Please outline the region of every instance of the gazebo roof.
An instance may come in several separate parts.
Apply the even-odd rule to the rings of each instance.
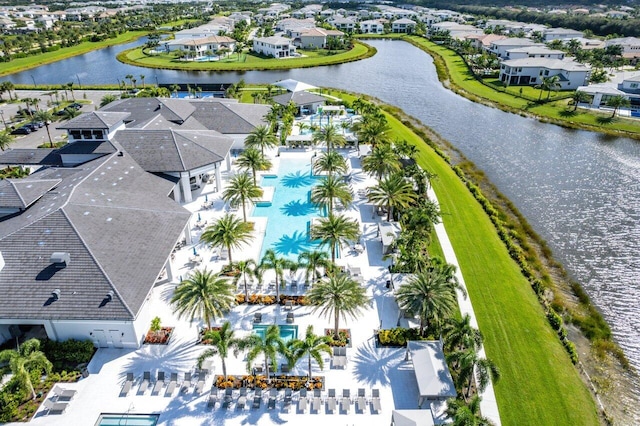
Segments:
[[[291,92],[295,92],[312,89],[316,89],[317,87],[295,80],[291,79],[282,80],[274,83],[275,86],[282,87]]]
[[[420,396],[427,399],[444,399],[452,397],[456,397],[457,393],[450,373],[447,364],[446,364],[441,341],[407,341],[407,351],[410,355],[413,365]]]

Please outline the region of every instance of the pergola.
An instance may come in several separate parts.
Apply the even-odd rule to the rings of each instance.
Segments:
[[[407,341],[407,349],[406,358],[412,360],[416,379],[418,385],[419,393],[418,407],[421,408],[425,401],[440,401],[458,396],[452,378],[445,360],[443,349],[441,341],[434,340],[432,341]]]

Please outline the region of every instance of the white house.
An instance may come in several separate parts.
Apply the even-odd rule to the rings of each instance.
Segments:
[[[446,21],[433,24],[429,30],[430,35],[436,32],[448,32],[451,38],[461,38],[465,36],[475,34],[479,35],[484,34],[484,31],[481,29],[471,25],[461,24],[454,22]]]
[[[339,30],[347,32],[352,32],[355,30],[356,22],[353,18],[350,18],[337,16],[328,20],[329,23]]]
[[[182,50],[189,53],[189,57],[196,58],[207,56],[208,52],[215,54],[222,49],[226,49],[227,52],[231,52],[235,51],[236,41],[230,37],[213,35],[208,37],[191,39],[187,38],[174,39],[165,44],[167,51]]]
[[[501,63],[499,79],[507,85],[536,85],[542,82],[543,78],[555,76],[559,76],[559,90],[574,90],[581,86],[587,84],[591,70],[590,66],[576,62],[572,59],[524,58],[522,59],[506,60]]]
[[[384,24],[379,20],[375,19],[373,20],[367,20],[359,22],[361,32],[365,34],[382,34],[384,31]]]
[[[543,31],[544,42],[549,42],[555,40],[568,40],[572,39],[583,38],[584,34],[583,32],[571,29],[557,28],[550,28]]]
[[[219,21],[215,23],[209,23],[198,27],[182,30],[175,33],[174,36],[175,40],[187,38],[197,39],[206,37],[219,35],[222,32],[230,33],[233,29],[233,22],[234,21],[230,20],[226,22]]]
[[[530,46],[526,47],[511,49],[506,51],[506,55],[505,59],[539,58],[563,59],[565,56],[565,52],[558,50],[554,50],[550,49],[545,46]]]
[[[505,39],[495,40],[490,43],[489,51],[495,54],[500,58],[507,58],[507,51],[515,49],[519,49],[532,46],[545,47],[545,45],[540,43],[536,43],[528,38],[507,38]]]
[[[393,21],[391,25],[393,33],[413,33],[415,29],[416,22],[410,19],[404,18]]]
[[[252,50],[257,53],[267,56],[270,56],[276,58],[283,58],[293,56],[295,53],[296,49],[293,44],[293,40],[279,36],[255,38],[254,37]]]
[[[326,48],[328,41],[334,38],[339,38],[345,35],[343,32],[336,30],[328,30],[321,28],[312,28],[301,31],[298,36],[294,39],[294,43],[297,47],[305,49],[312,48]]]

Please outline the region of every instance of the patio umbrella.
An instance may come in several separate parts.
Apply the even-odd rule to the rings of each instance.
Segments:
[[[201,221],[201,216],[199,212],[197,217],[198,221]]]
[[[208,202],[208,196],[206,193],[205,198],[205,202]]]
[[[197,254],[196,248],[194,245],[193,250],[193,255],[196,256]]]

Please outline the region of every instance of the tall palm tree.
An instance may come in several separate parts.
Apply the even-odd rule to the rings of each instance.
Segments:
[[[227,249],[229,256],[229,265],[232,265],[232,248],[238,248],[248,243],[253,240],[252,230],[248,223],[242,221],[231,214],[227,214],[211,225],[207,227],[200,237],[201,241],[213,247],[222,247]]]
[[[284,285],[284,272],[286,269],[297,268],[297,263],[280,256],[278,256],[273,249],[267,249],[260,263],[259,268],[262,271],[270,269],[273,269],[275,273],[276,301],[279,302],[279,290],[281,285]]]
[[[314,334],[312,325],[308,325],[306,331],[305,338],[300,340],[296,339],[290,341],[288,346],[292,353],[292,364],[298,363],[296,361],[306,356],[308,357],[308,379],[310,382],[312,375],[312,358],[316,361],[321,370],[323,370],[324,366],[322,355],[323,352],[331,356],[332,354],[331,348],[329,345],[331,338],[327,336],[319,336]],[[292,367],[295,365],[289,365]]]
[[[331,124],[320,128],[313,133],[312,138],[314,144],[320,144],[324,143],[327,147],[328,151],[330,151],[335,147],[343,147],[346,143],[346,139],[337,126]]]
[[[180,89],[180,85],[174,83],[174,84],[171,85],[169,89],[170,89],[171,93],[175,94],[177,98],[177,95]]]
[[[589,99],[589,95],[585,92],[576,90],[572,95],[571,98],[574,104],[574,108],[573,111],[576,111],[578,107],[579,103],[587,102]],[[572,39],[571,41],[576,41]]]
[[[247,137],[245,141],[245,146],[249,148],[260,148],[261,153],[264,155],[265,148],[271,148],[276,147],[278,142],[276,137],[271,131],[269,127],[264,125],[260,125],[255,128]]]
[[[334,173],[345,174],[348,169],[347,164],[345,159],[339,152],[335,151],[328,151],[321,154],[319,158],[315,161],[313,165],[313,169],[314,173],[318,174],[323,172],[327,172],[331,177]]]
[[[501,374],[498,368],[493,361],[485,358],[480,358],[478,352],[475,348],[469,348],[464,350],[458,351],[451,353],[447,356],[447,362],[456,364],[459,368],[456,380],[457,387],[461,390],[466,386],[466,391],[464,395],[466,401],[469,397],[471,392],[473,381],[475,377],[477,387],[480,392],[485,390],[490,381],[497,382],[500,378]]]
[[[369,301],[367,297],[365,288],[345,274],[339,273],[330,275],[327,280],[323,280],[313,286],[307,294],[308,301],[314,306],[313,311],[319,311],[321,315],[334,318],[334,338],[339,339],[339,324],[340,318],[346,321],[347,316],[353,319],[357,318],[361,313],[364,308],[368,306]]]
[[[543,91],[548,91],[547,101],[549,99],[551,90],[556,90],[560,88],[560,77],[557,75],[553,75],[555,76],[542,77],[542,81],[539,87],[540,91],[539,99],[540,101]]]
[[[255,277],[260,280],[261,273],[260,270],[253,259],[245,260],[236,262],[232,265],[234,269],[238,271],[238,275],[234,276],[234,284],[238,285],[237,284],[240,279],[242,279],[244,287],[246,301],[249,297],[248,293],[247,278],[251,279],[251,278]]]
[[[74,108],[70,108],[68,107],[63,110],[64,114],[63,114],[62,118],[66,120],[70,120],[80,115],[80,111],[79,111]]]
[[[246,207],[246,202],[253,202],[259,199],[263,193],[262,189],[255,184],[251,176],[247,173],[243,173],[234,176],[230,181],[227,187],[223,192],[222,197],[225,202],[228,202],[233,205],[241,204],[242,206],[244,222],[247,222]]]
[[[447,401],[447,407],[446,414],[448,418],[452,420],[451,426],[493,426],[493,423],[487,418],[482,416],[480,412],[480,403],[481,399],[477,394],[467,403],[458,399],[451,399]]]
[[[335,176],[329,176],[321,180],[319,184],[312,188],[311,195],[311,201],[323,207],[328,207],[328,211],[331,215],[333,212],[335,200],[346,207],[353,201],[353,195],[348,185],[341,177]]]
[[[615,116],[619,109],[625,107],[629,107],[630,105],[630,100],[625,97],[621,95],[615,95],[617,96],[610,97],[607,101],[607,106],[615,108],[614,109],[611,118],[615,117]]]
[[[22,386],[28,389],[31,394],[33,399],[37,398],[31,378],[34,371],[50,373],[52,369],[52,364],[40,350],[40,340],[33,338],[24,342],[17,350],[9,349],[0,352],[0,363],[8,363],[11,371],[20,384]]]
[[[367,196],[370,202],[378,206],[386,207],[387,211],[387,221],[391,221],[393,209],[406,208],[410,206],[410,204],[416,200],[416,195],[411,184],[400,175],[392,175],[394,176],[384,178],[375,186],[369,189]]]
[[[170,302],[174,307],[174,312],[178,314],[179,318],[187,315],[191,322],[197,317],[201,317],[209,329],[211,327],[211,321],[223,315],[229,311],[235,302],[234,288],[225,277],[223,278],[205,268],[204,270],[196,270],[189,274],[175,289]]]
[[[51,136],[49,126],[54,120],[54,117],[51,112],[43,109],[38,111],[34,114],[34,120],[40,121],[44,123],[47,133],[50,145],[53,149],[54,145]]]
[[[452,268],[445,264],[434,262],[427,270],[420,272],[397,290],[396,297],[399,307],[410,314],[418,315],[420,319],[420,334],[424,333],[424,329],[432,325],[438,327],[444,321],[453,315],[457,306],[456,289],[461,288]]]
[[[0,131],[0,150],[4,151],[14,140],[14,138],[10,133],[6,131],[2,131],[1,133]]]
[[[451,318],[447,319],[442,328],[442,332],[444,336],[444,340],[445,346],[449,351],[462,350],[466,348],[474,348],[478,351],[482,345],[483,337],[480,331],[471,325],[471,318],[469,314],[465,314],[461,319]]]
[[[237,158],[236,163],[240,170],[251,170],[253,177],[254,184],[257,185],[256,172],[269,170],[272,166],[272,162],[267,158],[266,158],[262,152],[254,148],[248,148],[241,153]]]
[[[111,94],[106,94],[108,95],[105,95],[101,98],[100,105],[101,108],[118,99],[117,98],[116,96]]]
[[[314,283],[322,276],[320,267],[321,268],[327,269],[329,265],[328,255],[326,252],[318,251],[307,251],[300,253],[298,259],[298,263],[305,268],[305,280],[308,284],[310,277]]]
[[[394,174],[401,170],[401,163],[398,156],[389,144],[379,144],[362,161],[362,169],[369,174],[374,176],[379,180],[386,176]]]
[[[321,246],[330,246],[331,258],[331,262],[335,264],[336,254],[336,249],[341,246],[346,245],[350,242],[354,242],[358,240],[360,234],[358,222],[341,215],[330,214],[328,217],[320,218],[317,224],[313,225],[310,232],[312,240],[320,240]]]
[[[264,355],[264,363],[267,380],[270,380],[270,369],[277,370],[277,354],[285,351],[285,346],[280,336],[280,331],[278,325],[270,325],[265,331],[265,335],[263,339],[258,335],[254,333],[239,341],[238,346],[238,350],[247,350],[247,371],[250,371],[253,363],[258,356]]]
[[[225,321],[220,330],[215,330],[211,329],[206,331],[203,336],[203,340],[209,341],[210,348],[204,351],[198,358],[197,364],[199,369],[201,368],[204,361],[208,358],[216,356],[220,357],[222,364],[222,370],[225,381],[227,378],[226,359],[231,348],[237,350],[239,340],[235,337],[234,332],[229,321]]]
[[[354,127],[359,144],[370,144],[374,148],[380,145],[385,145],[389,143],[389,135],[391,128],[387,123],[386,118],[381,112],[376,114],[365,114],[360,122],[356,123]]]

